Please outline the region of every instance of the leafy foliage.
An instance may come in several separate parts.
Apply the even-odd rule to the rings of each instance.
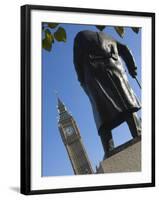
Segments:
[[[50,51],[51,51],[52,45],[52,44],[48,42],[46,38],[42,40],[42,46],[45,50]]]
[[[140,32],[139,31],[139,28],[137,27],[132,27],[132,30],[136,33]]]
[[[60,24],[56,23],[48,23],[48,27],[53,29],[54,28],[55,28]]]
[[[96,25],[96,28],[101,31],[103,31],[104,30],[106,26],[100,25]]]
[[[54,37],[51,33],[49,29],[45,29],[44,33],[45,31],[45,37],[42,41],[42,47],[48,51],[51,51],[52,45],[53,42],[54,44]]]
[[[56,42],[66,42],[67,38],[67,35],[65,29],[63,27],[59,26],[59,23],[42,23],[42,29],[43,35],[42,44],[42,48],[50,52],[52,50],[53,44],[55,41],[56,39]],[[123,38],[124,36],[125,31],[124,27],[120,26],[114,26],[114,28],[116,32],[119,36]],[[103,31],[106,27],[107,26],[101,25],[96,25],[96,27],[99,31]],[[140,28],[136,27],[131,27],[132,30],[137,34],[139,32]]]
[[[60,25],[57,23],[43,23],[42,26],[43,37],[42,42],[42,48],[46,50],[47,51],[51,51],[52,49],[53,44],[55,41],[56,38],[56,41],[61,42],[66,42],[66,39],[67,37],[65,29],[61,27],[57,27]]]
[[[124,37],[124,33],[125,33],[124,27],[120,26],[115,26],[114,28],[118,35],[123,38]],[[103,31],[106,27],[107,26],[100,25],[96,25],[96,27],[99,31]],[[138,33],[140,29],[141,28],[135,27],[131,27],[132,30],[136,33]]]
[[[54,34],[55,39],[60,42],[62,42],[60,41],[66,42],[66,32],[64,28],[60,27],[58,29]]]
[[[120,27],[122,26],[118,27],[114,27],[119,36],[123,38],[124,34],[124,27]]]

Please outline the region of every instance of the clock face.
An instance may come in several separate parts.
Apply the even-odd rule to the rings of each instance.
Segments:
[[[69,126],[68,128],[67,126],[65,130],[68,135],[69,135],[73,134],[74,130],[73,127]]]

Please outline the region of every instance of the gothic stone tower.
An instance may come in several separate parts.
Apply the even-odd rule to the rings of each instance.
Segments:
[[[82,142],[79,130],[74,119],[71,115],[67,110],[65,106],[62,101],[58,98],[58,110],[59,116],[58,125],[60,132],[62,140],[65,146],[70,160],[75,174],[92,174],[93,172],[92,168],[85,149]]]

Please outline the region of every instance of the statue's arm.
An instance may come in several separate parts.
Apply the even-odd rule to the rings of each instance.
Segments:
[[[117,45],[119,56],[121,56],[122,60],[123,59],[127,66],[129,72],[132,77],[135,78],[137,74],[137,68],[135,64],[135,62],[133,56],[131,52],[127,46],[122,44],[118,42]]]

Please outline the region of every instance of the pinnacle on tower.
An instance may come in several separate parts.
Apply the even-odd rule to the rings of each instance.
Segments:
[[[64,104],[60,99],[59,97],[57,98],[58,104],[58,109],[59,113],[66,112],[67,110]]]
[[[68,111],[66,107],[59,97],[57,95],[57,107],[59,115],[59,122],[62,122],[60,121],[65,120],[71,117],[71,115]]]
[[[57,104],[58,112],[61,113],[67,111],[67,110],[64,104],[61,100],[58,95],[58,92],[55,90],[54,92],[56,96],[57,100]]]

